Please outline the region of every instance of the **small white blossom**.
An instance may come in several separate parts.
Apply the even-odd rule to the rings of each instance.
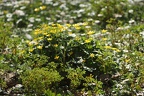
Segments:
[[[144,31],[143,31],[139,33],[142,34],[140,35],[144,36]]]
[[[11,18],[13,16],[11,15],[13,14],[10,13],[6,14],[6,16],[7,18]]]
[[[15,86],[16,88],[20,88],[24,86],[20,84],[16,84]]]
[[[135,20],[131,20],[130,19],[129,24],[135,23]]]
[[[127,12],[132,13],[133,13],[133,10],[132,9]]]
[[[38,18],[34,19],[39,22],[42,20]]]
[[[119,18],[123,16],[119,14],[114,14],[115,19],[116,18]]]
[[[101,17],[103,16],[103,14],[99,14],[96,16]]]
[[[97,24],[101,22],[99,20],[95,20],[96,25]]]
[[[20,10],[17,10],[13,13],[19,16],[24,16],[25,15],[24,11]]]
[[[28,24],[28,27],[32,27],[34,25],[32,24]]]
[[[74,38],[75,36],[76,38],[76,34],[72,33],[74,34],[69,34],[69,36]]]
[[[60,46],[60,49],[64,49],[64,46]]]
[[[143,31],[139,33],[141,34],[140,35],[144,38],[144,31]]]
[[[33,23],[35,21],[34,18],[35,17],[30,17],[28,20]]]
[[[26,33],[25,35],[27,39],[31,40],[32,38],[32,36],[31,35]]]

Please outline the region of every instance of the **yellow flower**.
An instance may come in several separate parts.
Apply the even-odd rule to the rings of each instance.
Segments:
[[[84,22],[83,25],[83,26],[87,26],[88,24],[88,22]]]
[[[30,42],[29,41],[28,46],[32,46],[33,44],[34,43]]]
[[[57,59],[55,60],[59,59],[59,56],[56,55],[54,59]]]
[[[71,27],[71,25],[70,24],[66,24],[67,27]]]
[[[106,41],[108,39],[106,38],[102,38],[103,41]]]
[[[118,48],[111,48],[112,50],[116,50]]]
[[[35,29],[37,30],[34,30],[34,34],[37,35],[43,32],[39,29]]]
[[[120,52],[122,52],[118,49],[115,51]]]
[[[48,37],[51,35],[49,34],[45,35]]]
[[[131,59],[126,59],[125,61],[127,64],[130,60]]]
[[[85,43],[89,43],[93,40],[91,38],[86,40],[85,39]]]
[[[46,6],[40,6],[41,11],[42,10],[46,9]]]
[[[49,41],[50,41],[53,39],[51,38],[46,39]]]
[[[39,8],[35,8],[34,11],[37,12],[40,10]]]
[[[31,48],[30,47],[29,52],[33,52],[33,50],[35,49]]]
[[[43,32],[43,35],[47,35],[47,32]]]
[[[101,32],[104,33],[108,31],[103,29]]]
[[[61,31],[59,32],[65,31],[69,28],[66,27],[62,27],[62,28],[57,29]]]
[[[54,44],[54,47],[58,47],[58,44]]]
[[[92,58],[95,56],[92,52],[90,55],[91,59]]]
[[[54,28],[55,29],[50,30],[50,33],[54,33],[53,34],[57,32],[58,31]]]
[[[90,31],[86,34],[90,35],[94,34],[94,31]]]
[[[78,24],[74,24],[73,27],[78,30],[81,29],[80,25]]]
[[[36,39],[41,40],[43,39],[43,37],[39,37]]]
[[[24,41],[28,44],[31,42],[28,40]]]
[[[42,49],[43,46],[37,46],[38,49]]]
[[[88,40],[85,40],[85,43],[90,43],[92,41]]]

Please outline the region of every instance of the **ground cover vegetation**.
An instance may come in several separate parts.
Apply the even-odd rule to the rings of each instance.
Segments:
[[[143,1],[128,0],[1,0],[0,3],[0,95],[40,96],[143,96],[144,91],[144,5]]]

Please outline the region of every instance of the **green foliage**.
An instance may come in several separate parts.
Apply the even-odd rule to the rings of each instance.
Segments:
[[[46,68],[35,68],[32,70],[28,70],[25,72],[24,73],[21,78],[22,78],[22,82],[25,87],[26,92],[29,92],[27,93],[32,95],[33,94],[42,95],[45,91],[53,86],[57,87],[56,86],[57,84],[62,78],[57,71],[50,70]]]
[[[52,91],[48,89],[48,91],[47,89],[44,93],[44,96],[63,96],[61,94],[57,94],[52,92]]]
[[[82,80],[84,80],[83,74],[84,76],[85,72],[86,71],[83,71],[79,68],[74,69],[70,68],[72,69],[67,69],[68,73],[67,78],[69,78],[71,81],[71,85],[70,83],[71,88],[78,88],[76,87],[80,86]]]
[[[13,33],[11,32],[12,24],[10,23],[6,23],[2,20],[4,19],[0,19],[0,30],[1,28],[0,33],[0,39],[1,37],[0,45],[1,51],[5,51],[4,50],[7,46],[10,41],[10,35]],[[8,43],[8,41],[9,41],[9,42]]]

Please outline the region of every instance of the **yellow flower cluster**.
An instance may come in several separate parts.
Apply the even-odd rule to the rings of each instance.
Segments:
[[[81,35],[78,35],[72,33],[74,32],[70,30],[73,29],[73,28],[78,30],[82,28],[86,28],[87,33],[85,34],[89,35],[93,35],[95,32],[88,29],[85,27],[89,24],[87,23],[78,23],[76,24],[67,24],[63,25],[59,24],[52,24],[46,25],[48,24],[43,24],[38,28],[33,31],[33,35],[35,38],[31,41],[26,41],[29,47],[30,47],[29,50],[31,52],[35,49],[41,49],[39,50],[43,49],[44,45],[41,42],[44,40],[48,40],[46,41],[50,42],[56,38],[62,35],[60,34],[62,33],[67,33],[68,36],[72,36],[75,37],[75,40],[80,40],[79,36]],[[84,43],[89,43],[94,39],[90,37],[91,38],[87,38],[86,41],[84,38]],[[53,44],[53,45],[55,48],[58,47],[58,44]],[[41,10],[45,8],[47,7],[41,6]]]

